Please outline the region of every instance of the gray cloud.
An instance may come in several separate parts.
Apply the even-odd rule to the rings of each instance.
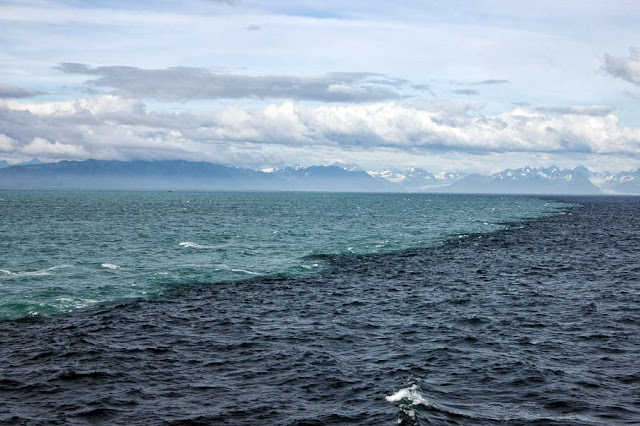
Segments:
[[[510,82],[509,80],[489,79],[487,80],[480,81],[478,82],[472,84],[474,85],[492,85],[505,84]]]
[[[597,117],[603,117],[609,115],[616,109],[611,107],[605,106],[599,106],[594,106],[565,107],[539,107],[535,109],[537,111],[554,114],[565,115],[581,115]]]
[[[372,78],[367,82],[373,84],[386,85],[390,86],[399,87],[406,85],[410,83],[409,81],[405,79],[385,77],[386,76],[379,76],[379,78]],[[372,76],[376,74],[370,74]]]
[[[629,50],[629,58],[619,57],[615,57],[605,53],[604,62],[604,70],[613,76],[620,78],[636,85],[640,86],[640,48],[636,47],[631,47]]]
[[[431,91],[432,89],[430,85],[422,84],[418,84],[416,85],[415,85],[410,86],[414,89],[418,90]]]
[[[430,85],[424,84],[415,84],[410,86],[412,90],[413,89],[421,92],[425,92],[428,93],[432,96],[436,97],[437,96]]]
[[[238,99],[242,98],[310,100],[328,102],[372,102],[404,98],[403,94],[388,88],[405,84],[404,80],[389,78],[383,75],[368,73],[333,73],[318,77],[272,76],[252,76],[224,73],[215,73],[203,68],[181,67],[153,70],[124,66],[104,66],[92,68],[84,64],[70,63],[63,63],[54,68],[66,73],[92,75],[98,78],[87,81],[88,85],[113,89],[115,94],[136,98],[147,98],[170,101],[196,99]]]
[[[0,84],[0,98],[25,98],[32,97],[45,94],[46,93],[7,85]]]
[[[470,96],[474,95],[478,95],[480,93],[476,90],[470,89],[457,89],[459,90],[454,90],[453,93],[460,95],[466,95]]]

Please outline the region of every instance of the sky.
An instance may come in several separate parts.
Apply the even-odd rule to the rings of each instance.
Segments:
[[[299,165],[355,164],[366,170],[418,167],[434,172],[451,171],[490,173],[523,166],[572,168],[583,164],[595,172],[640,169],[640,1],[632,0],[473,0],[378,1],[374,0],[196,0],[80,1],[0,0],[0,159],[15,164],[35,158],[45,161],[97,159],[114,160],[191,160],[258,169]]]

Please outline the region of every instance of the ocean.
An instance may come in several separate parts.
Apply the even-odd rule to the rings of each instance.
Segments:
[[[20,191],[2,191],[0,203],[0,422],[8,424],[443,424],[536,424],[579,425],[640,424],[640,220],[640,197],[540,197],[425,194],[391,194]]]

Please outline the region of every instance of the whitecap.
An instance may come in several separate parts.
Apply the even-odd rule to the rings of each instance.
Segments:
[[[403,415],[408,417],[414,421],[416,420],[416,415],[415,410],[411,408],[418,405],[422,405],[426,407],[433,407],[433,405],[425,398],[420,393],[417,384],[413,384],[411,387],[405,388],[399,390],[393,394],[385,397],[388,402],[397,403]],[[400,418],[398,423],[401,423]]]
[[[310,265],[306,264],[299,265],[304,269],[308,269],[310,270],[312,269],[320,267],[318,263],[314,263]]]
[[[389,402],[399,402],[403,405],[423,405],[427,407],[431,407],[432,405],[429,401],[420,394],[417,384],[413,384],[411,387],[401,389],[391,395],[386,396],[385,399]]]
[[[72,266],[68,264],[61,264],[63,265],[59,265],[48,268],[45,270],[54,270],[68,268]]]
[[[77,300],[74,306],[75,309],[81,309],[99,303],[99,301],[95,299],[86,299],[82,300]]]
[[[237,273],[241,273],[249,275],[261,275],[260,273],[247,270],[241,269],[231,269],[231,271]]]
[[[189,247],[196,248],[200,246],[196,243],[192,242],[181,242],[180,241],[179,246],[184,247]]]
[[[216,248],[215,246],[199,244],[200,243],[190,242],[181,242],[180,241],[179,246],[187,248],[204,249],[209,249]]]
[[[10,275],[17,276],[46,276],[51,275],[51,269],[46,269],[34,271],[26,271],[13,273]]]
[[[16,277],[29,276],[44,276],[51,275],[51,272],[60,269],[70,267],[70,265],[64,264],[63,265],[59,265],[39,270],[33,271],[22,271],[14,272],[10,270],[4,269],[0,269],[0,274],[5,275]]]
[[[121,267],[117,265],[109,263],[103,263],[100,265],[104,268],[110,269],[113,270],[117,269],[121,269]]]

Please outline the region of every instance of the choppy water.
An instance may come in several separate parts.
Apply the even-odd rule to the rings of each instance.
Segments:
[[[638,424],[640,417],[640,265],[638,261],[640,198],[570,198],[566,214],[526,213],[523,217],[545,216],[490,233],[473,233],[468,228],[441,234],[425,248],[393,249],[351,255],[348,250],[313,257],[324,265],[315,273],[273,275],[245,280],[168,286],[156,297],[113,303],[51,317],[40,316],[0,322],[0,421],[7,423],[202,424],[465,424]],[[457,199],[489,205],[498,208],[506,199],[495,197],[462,197]],[[528,203],[543,208],[548,201],[507,197],[507,202]],[[189,242],[209,244],[193,237]]]
[[[494,197],[369,194],[95,192],[9,192],[0,194],[0,319],[66,313],[100,303],[132,298],[159,296],[174,286],[216,283],[277,275],[298,276],[320,271],[325,265],[322,256],[388,252],[409,248],[434,246],[452,236],[502,229],[506,222],[549,214],[560,208],[558,203],[519,197]]]

